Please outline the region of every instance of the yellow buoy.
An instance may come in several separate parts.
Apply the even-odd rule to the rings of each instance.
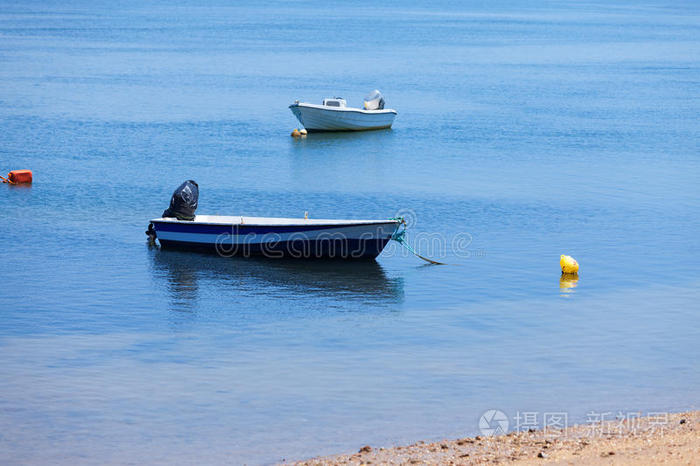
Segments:
[[[301,136],[301,131],[300,133],[299,129],[296,128],[292,131],[291,136],[296,138]]]
[[[561,269],[563,274],[577,274],[579,270],[579,265],[577,261],[573,257],[565,255],[560,255],[560,263]]]

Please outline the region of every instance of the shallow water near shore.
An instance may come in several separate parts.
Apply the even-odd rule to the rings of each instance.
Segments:
[[[570,422],[585,422],[588,413],[697,409],[699,395],[700,203],[700,8],[642,1],[614,6],[552,2],[544,10],[523,2],[471,5],[401,3],[384,6],[313,3],[261,7],[190,2],[146,7],[137,3],[0,3],[0,170],[32,168],[36,182],[30,187],[0,185],[0,280],[3,292],[0,319],[0,462],[269,463],[354,450],[365,444],[382,445],[478,434],[479,415],[494,408],[512,417],[518,412],[568,412]],[[409,239],[424,253],[450,265],[427,266],[392,243],[376,262],[347,264],[234,259],[159,250],[148,245],[143,230],[167,205],[174,187],[189,177],[200,183],[200,213],[323,218],[388,218],[400,213],[410,219]],[[298,141],[287,136],[298,124],[286,106],[296,99],[316,102],[338,94],[355,106],[375,86],[399,114],[392,130],[357,134],[313,134]],[[559,254],[572,254],[582,265],[578,280],[559,279]]]

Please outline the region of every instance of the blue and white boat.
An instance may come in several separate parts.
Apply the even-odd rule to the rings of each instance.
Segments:
[[[164,249],[171,248],[212,251],[224,256],[264,256],[274,258],[373,259],[380,253],[398,230],[401,224],[401,219],[373,220],[349,220],[307,219],[196,215],[192,221],[169,218],[157,218],[150,221],[149,233],[156,237]]]
[[[379,91],[375,90],[364,99],[363,108],[356,108],[348,107],[345,99],[337,97],[324,99],[320,105],[296,101],[289,108],[303,126],[309,132],[346,131],[359,131],[383,129],[390,128],[397,114],[396,110],[384,108],[385,102],[383,97]]]

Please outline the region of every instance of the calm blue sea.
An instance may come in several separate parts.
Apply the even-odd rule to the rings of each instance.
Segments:
[[[0,463],[268,463],[416,441],[478,434],[478,417],[488,409],[500,409],[512,419],[521,412],[566,412],[570,423],[585,422],[589,413],[666,412],[700,407],[700,5],[694,2],[632,1],[611,2],[529,1],[467,2],[276,2],[242,5],[222,1],[140,2],[0,2],[0,170],[33,169],[36,182],[30,187],[0,185]],[[167,207],[173,188],[190,177],[200,183],[200,213],[324,218],[388,218],[400,212],[410,219],[409,239],[424,253],[450,264],[430,267],[392,244],[374,263],[304,263],[230,259],[149,248],[143,230]],[[324,97],[343,96],[355,107],[375,87],[399,113],[392,130],[362,134],[314,134],[297,141],[288,136],[297,123],[287,106],[295,100],[318,102]],[[559,254],[572,254],[582,266],[578,282],[560,282]]]

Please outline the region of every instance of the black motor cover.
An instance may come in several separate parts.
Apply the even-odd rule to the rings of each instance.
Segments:
[[[195,211],[198,205],[198,184],[193,180],[187,180],[178,187],[174,192],[171,198],[170,207],[163,212],[162,217],[174,217],[180,220],[194,220],[195,216]]]

